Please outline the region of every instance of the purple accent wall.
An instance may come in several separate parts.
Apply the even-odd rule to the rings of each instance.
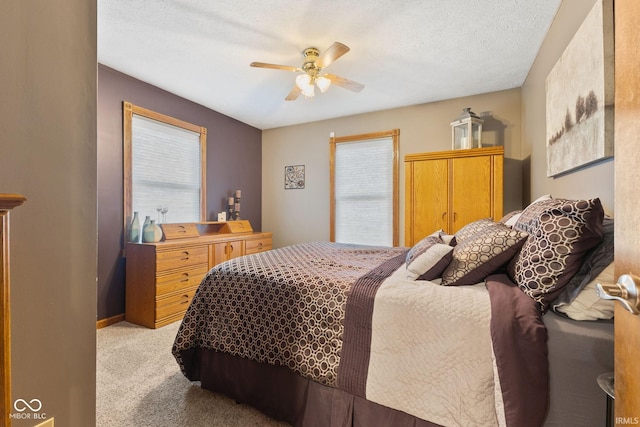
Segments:
[[[225,209],[224,202],[236,189],[242,189],[241,218],[250,220],[254,230],[261,231],[261,130],[180,97],[102,65],[98,65],[98,116],[97,120],[98,142],[98,280],[97,314],[98,320],[122,314],[125,310],[125,260],[122,256],[123,232],[123,174],[122,105],[124,101],[207,128],[207,220],[215,220],[217,213]]]

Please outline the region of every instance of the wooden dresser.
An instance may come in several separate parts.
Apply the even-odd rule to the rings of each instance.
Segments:
[[[405,246],[412,246],[426,236],[440,229],[452,234],[466,224],[478,219],[490,217],[499,220],[503,213],[503,163],[504,151],[503,147],[482,148],[454,150],[405,155]]]
[[[272,248],[272,234],[267,232],[253,232],[248,221],[232,221],[227,223],[167,224],[163,227],[165,240],[155,243],[127,243],[126,248],[126,290],[125,317],[126,321],[151,328],[157,328],[181,319],[191,301],[198,286],[210,268],[224,261],[240,256],[268,250]]]

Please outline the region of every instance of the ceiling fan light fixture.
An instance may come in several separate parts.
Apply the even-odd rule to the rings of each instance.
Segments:
[[[301,90],[302,94],[306,97],[314,97],[314,88],[312,76],[308,74],[301,74],[296,77],[296,86]]]
[[[331,84],[331,80],[323,76],[321,76],[317,78],[315,82],[316,84],[319,88],[322,93],[323,93],[329,88]]]
[[[258,62],[251,62],[250,67],[267,68],[297,72],[302,72],[295,79],[295,84],[285,99],[287,101],[292,101],[298,98],[301,93],[307,98],[314,97],[315,86],[317,85],[321,92],[327,91],[330,86],[335,85],[354,92],[360,92],[364,87],[364,85],[336,75],[330,74],[325,74],[320,77],[320,72],[326,67],[330,65],[349,51],[349,47],[339,42],[335,42],[321,54],[317,48],[313,47],[308,48],[303,51],[304,61],[301,67]]]
[[[308,88],[311,84],[311,77],[307,74],[301,74],[296,77],[295,82],[296,80],[296,85],[303,91]]]
[[[314,86],[311,84],[301,89],[302,93],[305,97],[313,97],[314,95]]]

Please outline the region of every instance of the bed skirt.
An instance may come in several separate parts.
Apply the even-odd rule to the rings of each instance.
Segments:
[[[223,394],[241,403],[247,404],[259,410],[272,418],[289,423],[294,426],[315,427],[366,427],[374,425],[378,426],[411,427],[439,427],[437,425],[396,410],[380,405],[338,389],[320,384],[303,377],[285,367],[261,363],[212,350],[198,349],[198,354],[193,355],[198,361],[202,388]]]
[[[362,427],[374,425],[386,426],[433,427],[437,425],[337,389],[314,382],[297,374],[285,367],[261,363],[211,350],[200,349],[187,351],[196,359],[200,374],[202,388],[223,394],[239,402],[248,404],[273,418],[297,426],[312,427],[319,426]],[[578,322],[569,320],[549,312],[543,317],[549,333],[549,353],[551,377],[551,405],[545,426],[561,426],[570,425],[599,426],[603,424],[606,412],[606,397],[595,381],[598,374],[613,371],[613,322]]]

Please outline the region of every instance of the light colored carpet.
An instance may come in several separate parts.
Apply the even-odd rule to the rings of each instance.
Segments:
[[[271,419],[252,407],[236,403],[227,397],[201,389],[198,383],[193,383],[183,376],[171,353],[171,349],[180,321],[158,329],[150,329],[123,322],[97,330],[97,412],[96,427],[156,427],[199,426],[242,427],[249,426],[284,427],[288,425]]]

